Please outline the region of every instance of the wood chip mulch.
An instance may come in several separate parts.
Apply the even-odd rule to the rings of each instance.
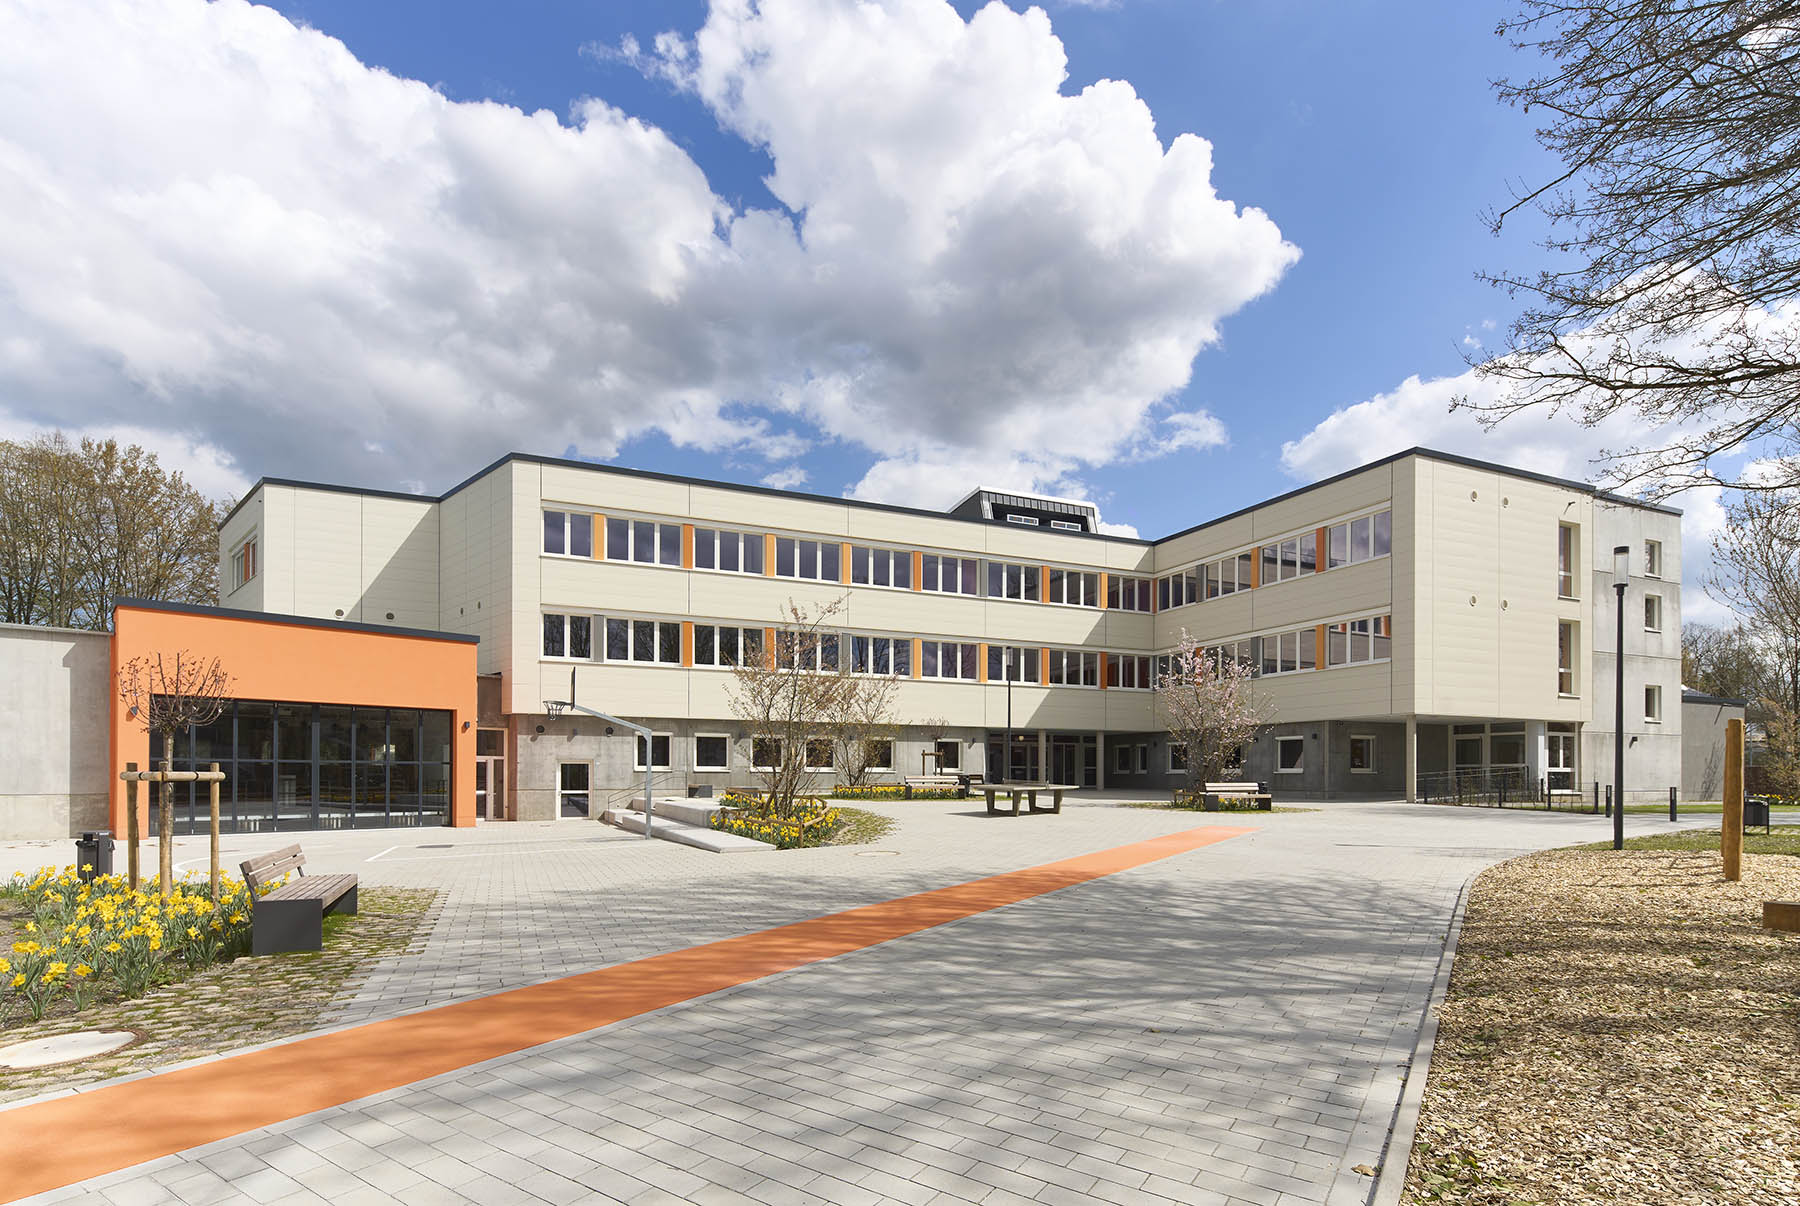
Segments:
[[[1516,859],[1483,872],[1473,886],[1427,1082],[1403,1202],[1489,1204],[1671,1203],[1728,1206],[1800,1204],[1800,936],[1760,928],[1763,899],[1800,900],[1800,858],[1746,854],[1741,883],[1724,883],[1717,852],[1556,850]]]

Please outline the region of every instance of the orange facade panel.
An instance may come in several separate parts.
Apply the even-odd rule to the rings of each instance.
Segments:
[[[385,708],[426,709],[451,712],[450,824],[471,827],[475,822],[475,726],[478,715],[477,658],[475,637],[220,609],[133,601],[116,605],[111,653],[113,675],[134,657],[181,653],[204,659],[218,658],[231,678],[234,699]],[[149,769],[154,761],[150,737],[115,693],[112,701],[109,742],[111,755],[110,818],[115,834],[125,832],[125,785],[116,777],[128,761]],[[147,833],[146,793],[140,796],[140,824]]]

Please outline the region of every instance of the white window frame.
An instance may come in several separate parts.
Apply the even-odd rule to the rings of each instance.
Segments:
[[[1007,522],[1025,526],[1040,527],[1040,521],[1037,517],[1020,515],[1015,513],[1008,513],[1005,518]]]
[[[1558,565],[1558,595],[1559,599],[1574,600],[1579,598],[1577,587],[1579,580],[1579,525],[1559,522],[1557,555]],[[1567,556],[1565,564],[1565,536]]]
[[[730,734],[697,732],[693,735],[692,768],[695,772],[715,773],[726,772],[730,768],[732,740]],[[700,741],[717,739],[724,742],[725,748],[724,762],[719,764],[703,763],[700,756]]]
[[[921,641],[919,674],[922,679],[976,682],[980,680],[980,651],[978,642],[964,642],[926,638]],[[975,666],[973,675],[965,676],[961,673],[961,650],[965,646],[975,650]],[[933,649],[938,668],[935,674],[927,669],[925,654],[926,649]],[[946,649],[955,651],[951,659],[955,673],[944,673],[945,659],[943,655]]]
[[[1557,687],[1559,698],[1578,698],[1579,679],[1577,669],[1580,660],[1579,627],[1577,621],[1559,620],[1556,645],[1557,653]],[[1567,651],[1569,657],[1566,665],[1563,661],[1563,646],[1562,635],[1565,629],[1570,633]]]
[[[980,559],[944,553],[922,553],[919,580],[919,589],[924,592],[957,595],[968,597],[980,597],[983,573]],[[945,565],[956,566],[957,589],[948,589],[943,586]],[[935,567],[937,586],[931,585],[929,569]]]
[[[881,762],[872,761],[864,766],[865,771],[891,772],[893,768],[895,741],[891,738],[873,738],[864,740],[865,747],[869,744],[885,745],[887,750],[887,758]]]
[[[1046,603],[1063,606],[1097,607],[1099,602],[1098,593],[1098,572],[1052,566],[1041,585],[1041,598]]]
[[[696,525],[694,539],[694,569],[701,572],[756,576],[763,576],[764,572],[762,563],[766,554],[764,533],[728,528]],[[719,563],[720,537],[730,536],[738,538],[737,568],[722,568]],[[757,568],[747,569],[743,550],[747,545],[756,548]],[[703,538],[710,547],[711,565],[702,565]]]
[[[1171,741],[1167,749],[1167,758],[1168,770],[1170,774],[1186,773],[1187,768],[1185,754],[1185,747],[1180,743]]]
[[[546,611],[541,614],[539,630],[540,640],[540,660],[582,663],[603,661],[605,633],[605,616],[584,611]],[[590,652],[586,657],[579,657],[571,653],[571,619],[584,618],[588,620],[590,628],[589,640]],[[555,654],[544,651],[543,643],[545,623],[553,617],[561,620],[563,654]]]
[[[1115,754],[1113,774],[1133,774],[1132,765],[1131,746],[1121,743],[1113,746]]]
[[[627,617],[608,615],[601,630],[599,649],[600,659],[615,664],[680,666],[680,621],[660,620],[648,617]],[[647,660],[635,657],[636,641],[636,626],[639,622],[653,624],[652,636],[653,656]],[[611,657],[606,653],[610,635],[610,626],[614,623],[626,624],[626,656],[622,658]],[[676,635],[676,656],[671,660],[659,656],[662,645],[664,628],[674,628]]]
[[[1645,565],[1643,573],[1643,577],[1660,579],[1663,575],[1663,541],[1647,538],[1644,542],[1644,557]]]
[[[866,588],[894,589],[911,591],[912,587],[912,551],[874,545],[851,545],[850,585]],[[859,555],[865,556],[868,562],[867,581],[857,581],[856,563]],[[878,580],[878,558],[887,558],[887,581]],[[898,576],[906,577],[906,584],[895,583]]]
[[[1379,559],[1392,554],[1392,509],[1391,505],[1379,509],[1326,524],[1326,539],[1324,547],[1316,551],[1316,566],[1322,572]],[[1332,545],[1341,532],[1345,559],[1333,564]],[[1386,526],[1388,550],[1378,552],[1380,531]],[[1367,551],[1359,555],[1358,540],[1366,534],[1367,539]],[[1381,522],[1385,515],[1386,523]]]
[[[771,742],[778,748],[777,758],[784,756],[783,739],[779,737],[752,737],[750,749],[751,768],[755,771],[768,771],[777,769],[776,763],[761,763],[756,760],[756,746],[758,742]]]
[[[1305,770],[1305,738],[1301,736],[1276,736],[1275,741],[1275,774],[1303,774]],[[1298,743],[1301,751],[1297,765],[1290,767],[1282,767],[1282,749],[1289,743]]]
[[[648,739],[640,734],[634,734],[633,746],[634,754],[634,770],[643,771],[647,769],[659,771],[673,770],[673,754],[674,746],[672,734],[665,732],[653,732]],[[654,744],[658,738],[663,739],[668,761],[654,765],[647,768],[644,763],[644,754],[654,761],[656,749]],[[640,753],[639,742],[645,743],[645,750]]]
[[[1350,739],[1350,774],[1377,774],[1378,741],[1376,734],[1351,734]],[[1358,742],[1368,742],[1367,766],[1355,767],[1355,749]]]
[[[842,542],[812,537],[777,534],[772,576],[791,580],[841,583],[844,567],[842,559]],[[791,574],[782,571],[782,546],[785,542],[793,545],[794,566]],[[828,576],[824,573],[827,547],[838,561],[836,574]]]
[[[1644,690],[1644,698],[1645,708],[1644,719],[1645,723],[1661,724],[1664,718],[1662,685],[1657,684],[1646,684]]]
[[[1660,594],[1648,593],[1644,596],[1645,610],[1645,616],[1644,631],[1654,633],[1661,633],[1663,629],[1663,598]],[[1650,622],[1654,611],[1654,625]]]
[[[836,770],[836,759],[837,753],[835,741],[831,738],[814,735],[804,739],[803,755],[805,764],[804,769],[809,773],[817,773]],[[822,746],[826,752],[827,761],[823,764],[814,764],[813,759],[814,746]]]
[[[232,569],[233,585],[229,593],[233,593],[255,579],[260,571],[259,546],[259,532],[253,531],[240,540],[230,553],[230,561]],[[249,567],[249,573],[245,573],[246,563]]]
[[[596,559],[596,548],[603,549],[603,545],[597,545],[596,541],[604,541],[604,528],[594,513],[584,508],[574,508],[545,505],[541,510],[546,523],[551,515],[559,515],[562,520],[562,551],[558,552],[541,547],[543,539],[547,534],[547,526],[540,529],[540,553],[544,556],[586,561]],[[575,517],[587,518],[589,529],[589,553],[581,554],[572,551],[572,539]]]
[[[1070,521],[1053,519],[1051,522],[1051,527],[1056,530],[1079,532],[1085,530],[1080,524]]]
[[[618,563],[678,569],[682,566],[681,547],[682,524],[654,518],[608,514],[606,518],[605,542],[601,546],[607,560]],[[626,557],[615,557],[610,546],[610,526],[614,523],[625,523],[626,539]],[[638,558],[638,527],[642,523],[652,527],[651,554],[649,558]],[[674,545],[672,552],[664,547],[668,542],[667,537],[673,537]]]

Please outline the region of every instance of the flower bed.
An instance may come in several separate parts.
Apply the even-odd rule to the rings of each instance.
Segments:
[[[1203,811],[1269,811],[1266,809],[1259,809],[1255,801],[1238,798],[1221,799],[1202,791],[1191,791],[1176,789],[1172,792],[1172,807],[1177,809]]]
[[[841,813],[817,797],[801,797],[785,812],[776,810],[763,796],[737,792],[726,792],[720,797],[721,809],[712,815],[712,828],[769,843],[780,849],[789,849],[820,846],[830,841],[842,823]]]
[[[206,878],[190,875],[173,884],[169,901],[162,901],[154,881],[132,892],[123,876],[110,875],[83,882],[73,868],[44,868],[29,878],[18,874],[0,888],[0,897],[14,914],[24,914],[24,937],[11,943],[10,956],[0,959],[0,1026],[17,1010],[34,1021],[64,1000],[77,1013],[99,996],[128,999],[142,996],[152,985],[174,981],[212,963],[228,961],[249,951],[252,908],[248,889],[240,884],[222,885],[221,899],[214,905]]]
[[[878,784],[857,786],[837,786],[830,791],[831,798],[849,800],[902,800],[908,798],[903,784]],[[910,798],[914,800],[950,800],[962,798],[957,790],[935,788],[925,789],[914,789]]]

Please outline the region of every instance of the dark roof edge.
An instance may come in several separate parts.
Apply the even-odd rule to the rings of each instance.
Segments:
[[[265,484],[429,503],[443,502],[503,466],[514,462],[617,473],[646,479],[884,511],[963,523],[990,524],[984,519],[954,515],[940,511],[740,483],[733,483],[603,463],[519,452],[507,453],[438,496],[269,477],[259,478],[220,523],[221,529]],[[1392,464],[1413,455],[1580,491],[1611,502],[1676,515],[1683,513],[1679,509],[1608,492],[1594,485],[1422,447],[1413,447],[1254,503],[1158,538],[1128,537],[1095,532],[1052,531],[1058,537],[1098,539],[1151,547],[1191,534],[1368,471]]]
[[[1707,704],[1738,707],[1748,707],[1748,700],[1713,695],[1690,689],[1683,688],[1681,702],[1686,703]]]
[[[321,628],[325,629],[476,644],[480,637],[470,634],[402,627],[192,604],[120,596],[113,599],[114,608],[127,607],[145,610]]]

